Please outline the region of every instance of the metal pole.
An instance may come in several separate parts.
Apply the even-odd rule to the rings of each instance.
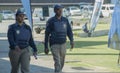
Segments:
[[[32,12],[32,4],[31,0],[30,0],[30,4],[31,14],[31,21],[32,19],[31,28],[33,32],[33,23]]]

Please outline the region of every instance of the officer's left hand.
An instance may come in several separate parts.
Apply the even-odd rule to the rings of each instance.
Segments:
[[[49,49],[47,48],[45,48],[44,51],[47,56],[49,53]]]
[[[37,52],[33,52],[33,56],[34,56],[36,60],[37,58]]]
[[[70,42],[71,47],[70,50],[71,52],[74,47],[74,42]]]

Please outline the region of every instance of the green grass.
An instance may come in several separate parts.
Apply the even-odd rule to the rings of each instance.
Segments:
[[[100,36],[102,37],[85,38],[75,37],[75,49],[74,47],[73,51],[69,51],[68,49],[66,60],[69,61],[69,60],[72,61],[70,60],[75,61],[79,61],[81,62],[71,63],[66,63],[75,67],[77,66],[78,67],[92,67],[92,68],[96,66],[103,67],[110,71],[116,71],[114,72],[118,71],[117,72],[119,71],[120,73],[120,70],[118,66],[117,65],[118,51],[111,49],[107,48],[107,41],[108,37],[106,36]],[[69,45],[66,46],[69,48]]]
[[[67,50],[68,48],[67,52],[66,59],[66,64],[71,66],[74,67],[80,67],[89,68],[100,67],[104,68],[108,71],[115,72],[120,72],[120,67],[117,66],[118,52],[117,50],[110,49],[107,47],[108,35],[104,35],[106,36],[92,37],[86,38],[75,36],[74,37],[75,41],[75,45],[73,50],[71,51],[69,50],[70,46],[68,41],[67,44]],[[95,29],[98,30],[104,30],[109,29],[109,25],[100,24],[102,25],[97,25],[99,26]],[[43,50],[44,46],[41,44],[42,45],[38,45],[38,48],[40,48],[39,51],[42,55],[43,54]],[[83,31],[80,30],[74,31],[75,34],[78,34]]]
[[[110,28],[110,24],[98,24],[96,28],[95,27],[95,31],[98,30],[108,30]]]

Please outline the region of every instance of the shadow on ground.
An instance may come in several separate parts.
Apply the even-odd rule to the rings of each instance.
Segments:
[[[84,71],[84,70],[87,71],[92,70],[92,69],[81,67],[72,67],[72,69]]]

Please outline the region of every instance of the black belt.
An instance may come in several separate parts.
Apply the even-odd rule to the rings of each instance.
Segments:
[[[24,47],[20,47],[20,49],[24,49],[30,46],[26,46]]]

